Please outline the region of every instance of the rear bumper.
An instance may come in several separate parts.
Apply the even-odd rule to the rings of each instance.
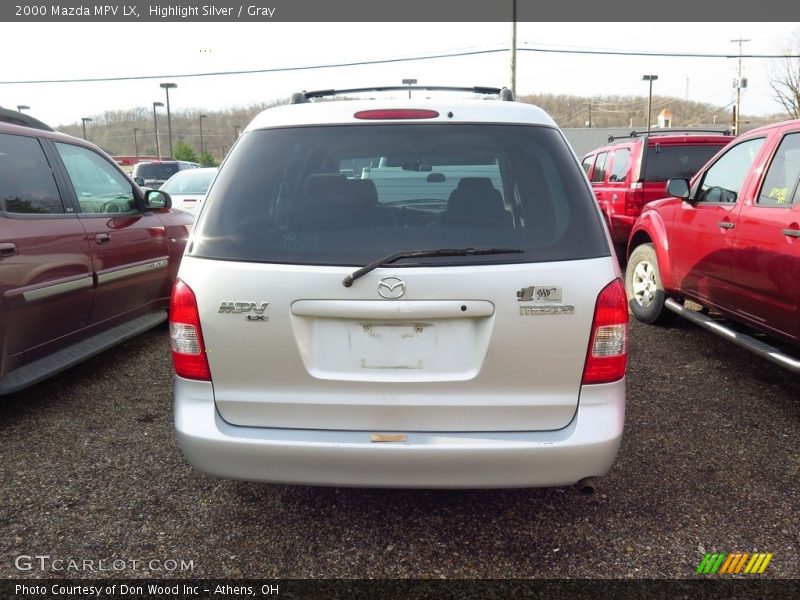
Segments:
[[[284,429],[234,426],[224,421],[216,411],[211,383],[176,378],[175,421],[178,442],[188,462],[199,471],[216,477],[292,484],[371,487],[476,488],[569,486],[584,478],[605,475],[613,464],[622,436],[625,405],[625,381],[583,387],[578,410],[570,425],[561,430],[544,432],[407,433],[407,441],[399,443],[372,443],[369,435],[379,432]]]

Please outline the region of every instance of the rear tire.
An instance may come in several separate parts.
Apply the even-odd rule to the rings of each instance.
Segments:
[[[636,319],[644,323],[660,325],[665,324],[673,320],[675,314],[664,307],[666,296],[662,282],[656,252],[650,243],[638,246],[632,253],[628,260],[625,279],[627,296],[629,301],[629,306]]]

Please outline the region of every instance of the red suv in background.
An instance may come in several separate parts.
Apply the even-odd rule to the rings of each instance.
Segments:
[[[0,394],[7,394],[29,386],[166,320],[169,295],[192,223],[192,215],[183,211],[172,211],[170,195],[156,190],[142,191],[101,149],[80,139],[39,128],[19,117],[15,120],[32,126],[10,124],[0,113]]]
[[[625,249],[633,223],[646,203],[664,197],[666,181],[671,178],[690,178],[715,154],[734,138],[727,132],[712,132],[705,130],[684,130],[672,130],[641,132],[632,131],[626,138],[609,137],[609,145],[596,149],[584,156],[582,163],[604,215],[620,258],[625,255]]]
[[[690,183],[686,178],[671,179],[666,188],[671,197],[648,204],[635,224],[630,238],[626,282],[630,308],[637,319],[649,323],[663,323],[676,312],[794,372],[800,372],[800,239],[800,119],[758,128],[738,137],[699,172]],[[767,336],[753,337],[752,330]],[[726,317],[723,323],[714,315]]]

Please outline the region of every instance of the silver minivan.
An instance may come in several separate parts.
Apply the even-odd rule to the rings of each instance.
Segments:
[[[538,107],[510,100],[507,91],[478,88],[465,91],[498,94],[501,100],[427,91],[431,99],[411,99],[397,98],[318,102],[328,92],[295,94],[292,104],[263,111],[246,129],[224,163],[193,231],[172,296],[170,334],[176,376],[175,422],[179,444],[191,466],[217,477],[299,484],[380,487],[469,488],[573,485],[604,475],[612,467],[623,432],[628,313],[624,289],[605,227],[585,175],[556,123]]]

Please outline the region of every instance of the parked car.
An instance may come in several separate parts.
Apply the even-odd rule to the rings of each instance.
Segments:
[[[173,207],[179,208],[192,212],[196,215],[205,199],[208,190],[218,171],[218,167],[209,167],[179,171],[167,180],[160,189],[168,193],[172,199]]]
[[[156,191],[143,191],[122,172],[109,156],[92,144],[71,136],[0,122],[0,360],[0,395],[18,391],[166,320],[169,294],[193,219],[186,212],[170,210],[170,195]]]
[[[176,377],[175,420],[178,440],[187,461],[199,470],[219,477],[303,484],[381,487],[497,487],[589,485],[612,467],[623,431],[628,314],[623,284],[600,213],[579,163],[553,120],[540,108],[508,100],[405,99],[406,87],[392,88],[400,98],[313,102],[336,91],[297,93],[291,105],[268,109],[252,120],[223,164],[197,221],[172,294],[170,332]],[[377,180],[342,175],[355,164],[407,171],[411,176]],[[508,90],[468,87],[464,92],[510,96]],[[435,166],[454,167],[429,179]],[[375,93],[373,88],[339,93]]]
[[[671,179],[666,188],[671,197],[648,204],[634,226],[629,244],[630,255],[626,275],[626,285],[632,313],[645,323],[662,323],[679,314],[799,374],[800,362],[796,356],[800,346],[800,165],[800,119],[758,128],[738,137],[700,171],[690,182],[685,178]],[[726,317],[727,323],[714,318],[715,313]],[[784,344],[795,347],[793,351],[781,349]],[[692,300],[691,310],[683,303]]]
[[[170,160],[166,161],[145,161],[134,164],[132,176],[138,185],[152,189],[159,189],[162,184],[177,172],[189,169],[197,169],[201,167],[199,163],[175,160]]]
[[[666,129],[662,131],[638,132],[633,130],[628,138],[609,137],[609,145],[597,149],[584,156],[582,162],[604,216],[620,258],[624,257],[632,225],[646,203],[664,197],[666,181],[671,178],[690,178],[715,154],[734,138],[729,132],[719,132],[693,129],[683,130]]]

